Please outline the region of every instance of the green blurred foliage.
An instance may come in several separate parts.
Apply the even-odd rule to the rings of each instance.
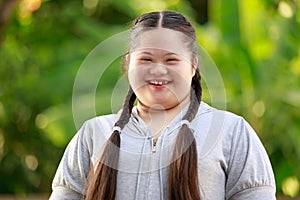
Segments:
[[[148,1],[130,0],[126,1],[120,0],[111,1],[85,0],[60,1],[56,0],[20,0],[16,5],[1,35],[3,39],[0,50],[0,193],[26,194],[31,193],[49,193],[51,189],[51,182],[65,147],[76,131],[72,113],[72,93],[76,74],[85,58],[96,45],[113,35],[126,30],[130,27],[131,21],[143,12],[166,9],[179,11],[193,21],[197,31],[199,43],[206,49],[217,65],[224,81],[227,98],[227,109],[245,117],[256,130],[265,146],[272,162],[277,182],[277,191],[293,197],[299,193],[300,135],[300,19],[299,0],[210,0],[208,10],[208,22],[199,24],[199,14],[194,1],[182,0],[158,0]],[[111,100],[114,87],[121,75],[121,59],[116,59],[105,71],[98,84],[96,95],[96,115],[110,113],[112,109]],[[210,102],[208,91],[204,81],[204,100]],[[83,97],[83,110],[88,108]],[[121,106],[122,98],[120,97],[117,104]],[[87,119],[94,116],[86,116]]]

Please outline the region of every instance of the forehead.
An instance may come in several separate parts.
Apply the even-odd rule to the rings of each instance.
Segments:
[[[190,56],[190,51],[187,46],[186,37],[184,34],[178,31],[173,30],[165,28],[153,28],[153,29],[142,31],[139,35],[137,39],[135,47],[134,47],[133,51],[140,51],[144,49],[155,49],[169,52],[173,53],[187,57],[189,54]]]

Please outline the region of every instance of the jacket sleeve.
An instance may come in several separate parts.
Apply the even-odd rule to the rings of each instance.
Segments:
[[[226,186],[226,199],[231,200],[270,200],[275,200],[275,181],[273,172],[269,158],[260,140],[255,132],[243,118],[240,118],[233,129],[231,137],[230,154],[228,162],[228,167],[226,170],[227,179]]]
[[[82,199],[85,192],[85,187],[87,182],[87,178],[90,168],[90,155],[87,146],[86,135],[88,131],[85,123],[83,126],[72,139],[68,145],[61,160],[52,183],[52,193],[49,200],[67,200],[71,199],[75,200],[78,199]]]

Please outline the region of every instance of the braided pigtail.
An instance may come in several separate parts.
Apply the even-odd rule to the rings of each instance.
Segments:
[[[202,91],[200,83],[200,74],[198,69],[196,69],[196,73],[192,80],[191,99],[190,105],[188,110],[182,120],[182,126],[179,131],[176,141],[173,154],[173,158],[174,162],[170,165],[169,169],[168,182],[168,191],[169,199],[176,200],[200,200],[200,194],[198,178],[198,163],[196,143],[193,133],[189,126],[189,122],[190,122],[195,118],[200,104]]]
[[[113,132],[107,142],[95,172],[94,170],[90,170],[87,192],[86,196],[86,200],[114,200],[115,198],[117,183],[117,178],[119,157],[120,141],[120,132],[125,126],[128,123],[136,97],[131,87],[130,87],[124,103],[122,112],[119,119],[115,124]]]
[[[200,104],[202,97],[202,92],[201,81],[200,83],[201,79],[200,72],[199,73],[199,68],[196,67],[195,75],[193,76],[192,81],[192,87],[194,90],[198,103]]]

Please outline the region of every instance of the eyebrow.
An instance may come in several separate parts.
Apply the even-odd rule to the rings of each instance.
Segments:
[[[138,55],[142,54],[153,55],[151,52],[143,51],[144,52],[139,52]],[[173,55],[180,56],[178,54],[171,52],[167,52],[169,53],[165,54],[165,56],[169,55]]]
[[[178,56],[180,55],[172,52],[170,52],[165,55],[174,55]]]
[[[153,54],[149,52],[144,51],[142,52],[137,53],[138,55],[142,54],[153,55]]]

